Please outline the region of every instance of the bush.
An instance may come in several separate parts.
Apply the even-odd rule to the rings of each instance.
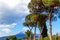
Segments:
[[[23,40],[20,38],[16,39],[19,40]]]

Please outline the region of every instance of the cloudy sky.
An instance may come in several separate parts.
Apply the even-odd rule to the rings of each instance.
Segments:
[[[24,29],[26,31],[28,28],[23,27],[22,24],[24,20],[24,17],[29,14],[29,10],[28,10],[27,6],[29,2],[29,0],[0,0],[0,38],[2,36],[13,35],[18,33],[22,31],[22,33]],[[21,29],[22,29],[22,30],[21,31]]]
[[[29,10],[28,9],[27,6],[30,0],[0,0],[0,37],[2,37],[2,36],[9,36],[9,35],[14,35],[20,33],[20,32],[23,32],[24,33],[28,28],[27,28],[23,26],[24,19],[26,15],[28,15],[29,14]],[[59,23],[60,21],[58,20],[55,23],[54,22],[52,23],[53,24],[53,34],[57,33],[57,32],[60,32],[59,30],[60,30],[60,27],[59,26],[60,26],[60,24]],[[37,33],[39,33],[38,29],[37,29]],[[57,25],[56,24],[57,24]],[[48,26],[48,25],[47,26]],[[49,27],[48,27],[49,28]],[[57,30],[56,30],[57,29]]]

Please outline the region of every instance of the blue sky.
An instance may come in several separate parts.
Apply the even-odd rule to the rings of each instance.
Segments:
[[[0,0],[0,37],[5,36],[14,35],[19,33],[22,32],[24,33],[27,29],[28,31],[28,28],[24,27],[23,24],[25,16],[29,14],[29,10],[28,10],[27,6],[30,0]],[[60,19],[59,19],[56,21],[52,22],[53,26],[52,24],[53,28],[53,31],[52,29],[53,34],[60,33],[60,26],[59,28],[60,24]],[[37,27],[37,30],[36,30],[39,35],[39,31]],[[47,24],[47,25],[49,29],[48,22]],[[49,30],[48,29],[48,31],[49,31]],[[33,31],[32,30],[32,32],[33,32]]]
[[[25,32],[28,28],[23,27],[23,23],[25,16],[29,14],[29,11],[27,7],[29,1],[27,0],[0,0],[0,37],[5,36],[12,35],[16,34],[20,32]]]

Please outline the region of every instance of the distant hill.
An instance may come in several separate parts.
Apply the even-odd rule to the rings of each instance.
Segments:
[[[17,38],[23,38],[25,34],[21,32],[15,35],[14,36],[16,36]],[[5,38],[8,38],[9,36],[0,37],[0,40],[4,40]],[[12,35],[13,36],[13,35]]]
[[[3,36],[5,37],[0,37],[0,40],[5,40],[6,37],[7,39],[7,36]]]
[[[17,38],[23,38],[25,34],[22,32],[19,33],[15,35]],[[10,37],[8,36],[3,36],[5,37],[0,37],[0,40],[5,40],[3,39]],[[53,35],[53,40],[56,40],[56,35]],[[39,34],[36,34],[36,38],[40,37],[39,36]],[[60,40],[60,36],[58,36],[58,39]],[[46,39],[50,39],[48,38],[43,38]],[[12,34],[12,36],[13,36],[13,35]]]
[[[21,32],[15,35],[17,38],[23,38],[25,34]]]
[[[25,34],[21,32],[21,33],[16,34],[16,37],[19,38],[23,38]],[[39,34],[36,34],[36,38],[40,37],[39,36]]]
[[[18,38],[23,38],[25,34],[21,32],[21,33],[16,34],[15,36]],[[40,37],[39,36],[39,34],[36,34],[36,38]]]
[[[25,34],[21,32],[15,35],[17,38],[23,38]],[[4,40],[6,38],[10,36],[3,36],[5,37],[0,37],[0,40]],[[38,38],[38,34],[36,34],[36,38]]]

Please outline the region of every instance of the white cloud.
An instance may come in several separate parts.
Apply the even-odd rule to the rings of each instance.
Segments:
[[[26,27],[23,27],[22,32],[24,33],[28,30],[30,29]]]
[[[20,0],[20,2],[17,6],[16,4],[15,10],[20,13],[23,14],[26,13],[24,14],[29,14],[28,3],[31,1],[29,0]],[[23,13],[23,12],[24,12],[25,13]]]
[[[29,14],[29,11],[27,7],[28,4],[30,0],[0,0],[0,38],[1,36],[4,36],[4,35],[7,36],[7,35],[10,35],[11,33],[13,34],[12,31],[13,29],[12,28],[15,28],[16,25],[17,25],[18,22],[20,22],[20,20],[24,20],[24,18],[27,14]],[[28,30],[28,28],[24,27],[22,30],[23,32],[26,32],[26,30]],[[11,29],[12,29],[12,30]],[[20,31],[20,30],[19,31]],[[17,32],[16,32],[17,33]]]
[[[0,2],[6,3],[8,6],[12,8],[16,6],[20,1],[21,0],[0,0]]]
[[[0,37],[4,36],[13,35],[10,33],[14,32],[11,30],[14,30],[10,28],[16,28],[14,27],[18,24],[14,23],[12,24],[7,25],[9,24],[0,24]]]
[[[0,35],[1,36],[2,36],[1,32]]]
[[[26,3],[26,4],[30,2],[30,0],[20,0],[20,3]]]
[[[11,24],[7,25],[9,24],[0,24],[0,28],[3,28],[1,29],[6,28],[13,28],[18,24],[15,23]]]
[[[16,5],[20,3],[21,4],[27,4],[31,1],[29,0],[0,0],[0,4],[1,2],[7,4],[10,8],[14,8]]]
[[[8,34],[13,31],[7,28],[0,30],[6,34]]]

